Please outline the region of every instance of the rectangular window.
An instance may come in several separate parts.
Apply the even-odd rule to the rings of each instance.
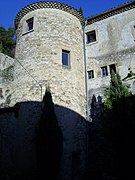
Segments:
[[[108,76],[107,66],[103,66],[105,67],[101,67],[102,78],[103,77]]]
[[[113,70],[116,74],[116,68],[115,64],[111,64],[112,65],[109,65],[110,70],[110,74],[111,74]]]
[[[88,79],[90,79],[94,78],[94,72],[95,71],[91,70],[89,71],[88,72]]]
[[[62,65],[66,67],[70,67],[70,51],[62,50]]]
[[[94,30],[92,31],[91,31],[87,33],[86,34],[87,40],[87,44],[91,43],[96,41],[96,31]]]
[[[26,21],[27,25],[27,30],[26,28],[27,32],[33,30],[33,24],[34,20],[33,22],[34,18],[33,17],[31,18]]]

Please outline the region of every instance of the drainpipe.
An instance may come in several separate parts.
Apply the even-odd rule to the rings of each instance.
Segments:
[[[85,42],[86,44],[85,37],[85,29],[87,22],[87,20],[85,20],[84,24],[82,28],[83,28],[83,40],[84,54],[84,59],[85,73],[85,81],[86,95],[86,120],[89,121],[89,113],[88,100],[88,96],[89,98],[88,93],[88,85],[87,72],[86,57],[86,47]]]
[[[87,20],[85,20],[85,22],[82,28],[83,28],[83,40],[84,54],[84,58],[85,74],[85,80],[86,96],[86,122],[87,120],[86,125],[86,171],[90,170],[89,169],[89,122],[88,124],[89,118],[89,112],[88,99],[89,95],[88,97],[88,85],[87,72],[86,57],[86,47],[85,42],[86,44],[85,37],[85,29],[87,22]]]

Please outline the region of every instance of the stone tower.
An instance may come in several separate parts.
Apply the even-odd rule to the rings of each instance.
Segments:
[[[82,24],[83,20],[81,14],[73,8],[62,3],[48,2],[40,2],[31,4],[23,8],[17,15],[15,19],[15,23],[17,39],[16,52],[15,58],[20,61],[15,61],[14,74],[14,79],[17,84],[15,91],[16,97],[15,102],[26,100],[36,100],[40,101],[42,96],[41,91],[41,85],[43,94],[47,84],[49,84],[51,88],[52,93],[54,102],[60,105],[71,109],[83,116],[85,115],[85,95],[84,63],[83,40]]]
[[[51,90],[53,101],[55,105],[56,114],[63,134],[63,154],[61,166],[62,175],[64,179],[80,178],[86,166],[86,136],[85,109],[86,105],[85,98],[85,75],[83,41],[83,32],[82,27],[83,19],[81,14],[75,9],[62,3],[50,2],[37,2],[29,5],[23,8],[17,15],[15,19],[15,23],[17,39],[14,67],[14,80],[12,83],[12,92],[11,104],[13,105],[19,102],[29,102],[33,101],[37,102],[41,102],[47,85],[49,84]],[[29,135],[25,133],[26,129],[31,129],[30,132],[32,134],[34,126],[29,125],[28,117],[33,117],[30,106],[25,104],[25,106],[21,105],[18,122],[20,123],[17,137],[20,137],[17,142],[23,141],[17,146],[21,148],[18,152],[18,156],[20,164],[20,170],[23,163],[28,165],[27,160],[31,153],[27,151],[28,147],[25,147],[26,141],[29,141]],[[32,121],[35,123],[34,117]],[[30,145],[30,142],[26,143]]]

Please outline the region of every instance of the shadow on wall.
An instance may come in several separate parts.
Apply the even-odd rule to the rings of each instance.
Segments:
[[[14,107],[10,108],[0,109],[0,176],[0,180],[10,179],[14,180],[18,180],[43,179],[52,179],[56,180],[58,175],[59,179],[81,179],[81,175],[86,169],[86,160],[87,124],[84,118],[77,113],[65,107],[57,105],[53,107],[53,103],[50,95],[47,105],[44,101],[43,103],[37,102],[23,102],[17,103]]]
[[[112,102],[112,108],[110,109],[104,109],[103,114],[103,123],[104,127],[105,135],[106,136],[108,141],[112,146],[113,168],[118,180],[129,179],[135,179],[135,172],[134,174],[135,166],[135,140],[134,142],[135,132],[135,95],[131,95],[127,97],[122,97]]]
[[[109,173],[111,172],[107,172],[111,169],[110,168],[109,164],[111,163],[109,157],[108,158],[109,154],[107,151],[106,140],[104,137],[104,134],[101,117],[102,113],[102,98],[101,96],[97,96],[97,98],[94,94],[90,100],[90,109],[91,123],[90,127],[89,136],[91,140],[89,142],[89,147],[90,145],[89,152],[89,158],[90,156],[89,163],[89,169],[91,170],[91,174],[93,174],[94,173],[99,175],[99,173]],[[96,173],[97,171],[98,173]]]
[[[135,95],[131,95],[127,97],[122,97],[112,102],[112,106],[110,109],[105,108],[104,104],[101,97],[96,98],[94,94],[91,100],[91,115],[92,121],[90,126],[89,137],[91,137],[91,141],[89,141],[89,157],[91,157],[89,160],[89,171],[85,175],[85,179],[105,179],[115,179],[119,180],[128,179],[135,179],[135,173],[134,175],[135,165],[135,143],[134,139],[135,135],[135,109],[134,111],[135,103]]]

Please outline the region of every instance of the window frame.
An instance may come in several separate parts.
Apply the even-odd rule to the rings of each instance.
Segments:
[[[70,59],[70,51],[63,49],[62,50],[62,66],[66,68],[71,68]],[[65,56],[64,58],[63,55],[67,55],[67,57]],[[65,58],[67,59],[64,59]],[[64,62],[65,61],[67,62]]]
[[[111,75],[112,71],[113,69],[115,74],[116,72],[116,64],[110,64],[109,66],[110,74]]]
[[[102,66],[101,69],[101,76],[104,77],[108,76],[108,70],[107,66]],[[104,70],[105,70],[105,71],[104,72]]]
[[[88,78],[89,79],[93,79],[94,77],[94,70],[89,70],[88,72],[87,70]]]
[[[87,32],[86,33],[86,44],[92,44],[96,42],[97,42],[97,34],[95,29],[91,30]],[[95,36],[93,37],[90,36]],[[93,39],[93,40],[92,41],[92,39]]]
[[[30,32],[33,31],[34,25],[34,17],[32,17],[26,20],[26,32]],[[33,27],[31,28],[30,28],[31,25]],[[30,26],[29,26],[29,25],[30,25]]]

